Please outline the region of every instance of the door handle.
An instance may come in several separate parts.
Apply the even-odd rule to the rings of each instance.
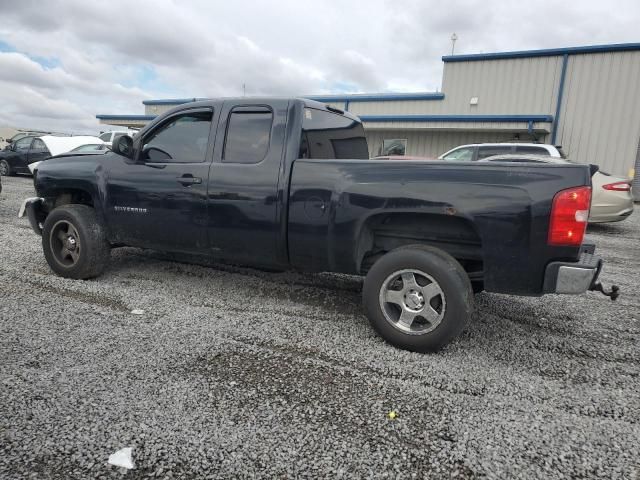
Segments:
[[[177,177],[177,181],[184,186],[188,186],[196,184],[201,184],[203,180],[199,177],[193,177],[192,175],[188,174],[186,175],[181,176],[183,177]]]

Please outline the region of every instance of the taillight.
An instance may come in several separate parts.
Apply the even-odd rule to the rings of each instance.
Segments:
[[[602,186],[603,189],[611,191],[630,191],[631,187],[630,183],[625,181],[621,181],[619,182],[612,183],[610,184],[606,184]]]
[[[555,195],[552,206],[548,238],[549,245],[566,246],[578,246],[582,244],[588,220],[591,197],[591,188],[586,186],[562,190]]]

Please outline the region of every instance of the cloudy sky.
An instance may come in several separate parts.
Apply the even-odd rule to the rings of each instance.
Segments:
[[[96,113],[143,113],[142,100],[152,98],[227,96],[241,94],[243,82],[248,94],[272,94],[287,95],[354,92],[433,91],[440,88],[442,65],[440,57],[451,52],[450,34],[457,33],[456,54],[640,41],[640,1],[490,1],[380,0],[352,1],[292,0],[266,1],[76,0],[62,1],[0,0],[0,125],[91,132],[106,129],[95,120]]]

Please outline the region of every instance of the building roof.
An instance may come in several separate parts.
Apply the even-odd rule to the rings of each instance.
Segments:
[[[306,95],[302,97],[321,102],[354,102],[377,101],[399,101],[403,100],[407,101],[418,100],[442,100],[446,96],[440,92],[414,92],[412,93],[384,93],[362,94]]]
[[[193,97],[195,98],[161,99],[144,100],[142,103],[145,105],[176,105],[203,100],[206,100],[206,98],[197,98]]]
[[[506,59],[527,58],[568,55],[598,53],[618,52],[629,51],[640,51],[640,43],[625,43],[621,44],[610,44],[546,49],[485,53],[453,55],[447,55],[442,57],[442,62],[455,62],[476,61]]]
[[[100,120],[132,120],[149,121],[154,119],[157,115],[139,115],[133,114],[115,115],[103,114],[99,114],[95,117]]]
[[[547,115],[529,114],[531,115],[360,115],[359,118],[364,122],[386,122],[390,121],[409,122],[514,122],[518,123],[541,122],[553,122],[553,115]]]

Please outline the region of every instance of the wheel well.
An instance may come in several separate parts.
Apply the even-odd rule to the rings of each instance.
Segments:
[[[80,204],[94,207],[92,196],[87,191],[76,189],[64,189],[66,190],[57,191],[47,196],[47,200],[51,210],[52,209],[62,205],[73,204]]]
[[[455,258],[463,267],[473,282],[481,282],[483,269],[481,240],[472,222],[464,218],[450,215],[403,213],[378,214],[369,218],[362,229],[358,243],[357,251],[359,270],[361,274],[366,274],[373,264],[387,252],[399,247],[414,244],[427,245],[441,249]]]

